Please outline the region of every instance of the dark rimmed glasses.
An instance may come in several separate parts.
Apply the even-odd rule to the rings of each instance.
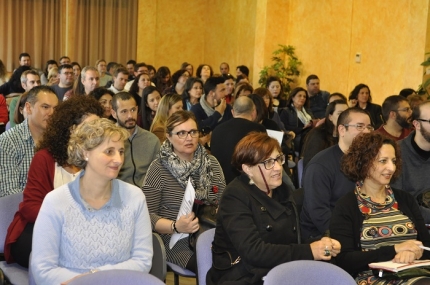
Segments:
[[[361,132],[362,131],[365,129],[368,129],[370,131],[374,131],[374,127],[370,125],[358,124],[344,124],[345,127],[354,127],[359,131]]]
[[[281,166],[285,163],[285,156],[284,154],[280,154],[275,158],[271,158],[264,160],[266,161],[260,162],[260,164],[264,164],[265,169],[268,170],[272,170],[270,169],[274,168],[276,160]]]
[[[189,135],[193,138],[199,137],[199,132],[198,130],[194,130],[186,131],[182,130],[175,133],[170,133],[173,135],[177,135],[180,139],[184,139]]]

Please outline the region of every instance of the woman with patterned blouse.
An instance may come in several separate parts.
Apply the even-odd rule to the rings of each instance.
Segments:
[[[358,135],[342,160],[341,170],[352,180],[357,181],[356,188],[338,201],[332,215],[330,229],[331,236],[339,241],[342,246],[342,252],[336,257],[336,263],[353,276],[359,285],[372,284],[429,284],[429,279],[422,277],[414,278],[407,280],[387,280],[375,277],[367,265],[374,262],[391,261],[402,263],[409,263],[419,259],[429,259],[430,255],[428,251],[423,252],[420,246],[430,246],[430,237],[415,199],[409,193],[389,187],[390,181],[399,175],[401,163],[399,149],[395,141],[378,133],[374,132]]]

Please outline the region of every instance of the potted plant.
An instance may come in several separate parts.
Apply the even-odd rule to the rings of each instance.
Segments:
[[[288,45],[283,45],[279,44],[279,49],[275,50],[272,58],[273,64],[269,66],[264,66],[260,73],[260,78],[258,82],[263,87],[267,88],[266,83],[268,76],[276,76],[280,78],[282,82],[284,91],[288,95],[291,90],[290,84],[294,83],[296,79],[300,74],[299,68],[302,63],[298,58],[295,53],[295,47]]]

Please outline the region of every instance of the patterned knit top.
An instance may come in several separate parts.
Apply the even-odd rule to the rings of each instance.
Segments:
[[[391,189],[387,184],[386,189],[387,194],[384,203],[379,203],[372,201],[370,197],[360,191],[360,183],[355,190],[358,206],[361,212],[365,217],[362,226],[360,240],[361,246],[363,251],[368,251],[375,250],[384,246],[390,246],[401,243],[408,240],[417,240],[417,232],[413,223],[408,217],[398,210],[398,204]],[[372,285],[391,284],[404,284],[409,281],[393,280],[389,281],[375,278],[371,270],[367,270],[358,274],[356,278],[357,284],[361,285],[374,284]]]
[[[112,180],[112,192],[110,200],[101,208],[97,210],[88,205],[80,196],[79,187],[79,182],[84,173],[83,171],[77,179],[52,191],[45,197],[34,227],[33,239],[32,258],[31,264],[35,279],[37,284],[59,284],[80,274],[88,272],[92,269],[106,270],[113,269],[125,269],[142,271],[148,273],[151,267],[153,250],[151,229],[149,215],[144,195],[139,188],[118,180]]]

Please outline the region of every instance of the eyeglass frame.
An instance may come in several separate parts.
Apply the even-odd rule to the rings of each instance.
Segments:
[[[285,163],[286,159],[285,154],[281,153],[275,158],[269,158],[263,161],[258,163],[259,164],[263,164],[266,170],[270,170],[274,168],[275,164],[275,162],[278,162],[281,166]],[[268,168],[266,164],[270,161],[273,161],[273,166],[269,168]],[[282,158],[284,159],[280,161],[278,160]]]
[[[189,134],[191,138],[195,138],[200,136],[200,131],[195,129],[193,129],[189,131],[182,130],[175,133],[171,132],[170,135],[177,135],[179,139],[186,139]],[[180,137],[182,136],[178,133],[185,133],[187,134],[183,137]],[[193,136],[192,133],[192,132],[196,132],[194,133],[198,135],[197,136]]]
[[[428,120],[423,119],[419,118],[418,119],[414,119],[421,122],[426,122],[430,124],[430,119]]]
[[[369,131],[373,131],[376,129],[371,125],[367,125],[367,126],[363,124],[343,124],[344,127],[355,127],[356,129],[357,130],[361,132],[362,131],[364,131],[364,129],[368,129]],[[358,129],[362,127],[363,128],[362,130]]]
[[[391,111],[397,112],[401,111],[404,112],[408,112],[408,113],[413,111],[412,108],[408,107],[405,107],[405,108],[394,110]]]

